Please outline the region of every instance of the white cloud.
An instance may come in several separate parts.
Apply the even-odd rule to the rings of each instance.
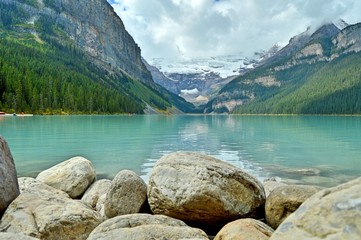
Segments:
[[[316,26],[331,20],[335,20],[341,17],[351,24],[361,21],[361,1],[353,0],[275,0],[271,1],[267,0],[108,0],[123,21],[127,29],[141,47],[143,56],[147,59],[158,58],[174,58],[183,54],[189,57],[204,57],[242,52],[249,56],[258,49],[267,49],[277,42],[286,44],[291,37],[304,31],[310,25]]]

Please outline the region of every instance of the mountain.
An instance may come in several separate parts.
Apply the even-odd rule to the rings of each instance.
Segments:
[[[205,112],[214,112],[252,113],[265,114],[361,114],[361,22],[354,25],[350,25],[341,30],[333,24],[325,24],[312,33],[309,28],[306,32],[292,38],[287,46],[278,51],[274,56],[266,60],[258,67],[235,79],[220,90],[217,96],[208,103]]]
[[[280,48],[277,44],[268,51],[261,50],[256,52],[252,58],[243,57],[241,53],[232,55],[218,56],[207,58],[189,58],[183,55],[179,58],[180,60],[152,59],[149,64],[146,62],[146,67],[152,74],[154,81],[176,94],[181,96],[188,101],[196,105],[206,104],[215,94],[218,91],[237,76],[246,72],[259,65],[260,62],[272,56]]]
[[[0,110],[5,111],[21,111],[37,113],[121,113],[125,112],[136,113],[167,111],[178,108],[184,111],[192,111],[194,107],[176,95],[169,92],[154,82],[150,73],[142,61],[140,49],[126,30],[121,20],[116,14],[110,4],[105,0],[82,0],[78,1],[62,0],[1,0],[0,5],[0,77]]]

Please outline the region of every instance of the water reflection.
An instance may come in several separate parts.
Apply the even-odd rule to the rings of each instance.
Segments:
[[[101,177],[112,178],[121,169],[130,169],[140,174],[146,179],[155,163],[163,155],[176,151],[194,151],[210,155],[228,162],[239,167],[261,179],[277,176],[297,182],[310,183],[334,184],[345,181],[361,174],[361,150],[359,146],[361,139],[361,117],[321,117],[291,116],[287,117],[259,116],[156,116],[58,116],[23,118],[6,118],[0,121],[0,134],[4,135],[10,145],[20,176],[35,176],[38,172],[73,156],[82,155],[92,161]]]

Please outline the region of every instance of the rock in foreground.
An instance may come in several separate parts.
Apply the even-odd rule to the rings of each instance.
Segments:
[[[42,172],[38,175],[36,179],[47,184],[48,185],[68,193],[71,198],[77,198],[81,196],[85,191],[93,182],[96,178],[96,173],[92,163],[88,160],[82,157],[75,157],[73,158],[58,164]]]
[[[361,178],[349,182],[332,188],[322,190],[312,196],[308,199],[292,214],[279,226],[270,239],[278,240],[299,239],[321,240],[336,239],[361,239]]]
[[[147,187],[144,181],[135,173],[131,171],[127,170],[123,170],[118,173],[115,177],[112,182],[109,190],[106,195],[104,206],[106,216],[110,218],[115,216],[129,214],[138,213],[145,202],[147,198]]]
[[[4,211],[11,202],[20,194],[17,177],[17,174],[13,158],[7,143],[4,138],[0,136],[0,213]]]
[[[91,234],[87,240],[130,239],[134,240],[155,239],[196,239],[200,240],[209,238],[207,236],[202,230],[189,227],[182,221],[165,216],[160,215],[138,214],[133,214],[129,215],[126,215],[115,217],[104,222],[97,227]]]
[[[93,183],[86,191],[82,197],[81,200],[89,206],[95,210],[98,203],[98,202],[102,195],[106,194],[110,188],[112,181],[107,179],[102,179]]]
[[[0,239],[3,240],[38,240],[38,238],[35,238],[21,234],[13,233],[0,232]]]
[[[254,219],[246,218],[248,219],[242,219],[231,222],[224,226],[216,236],[213,240],[225,240],[229,239],[236,240],[265,240],[269,239],[273,232],[273,230],[269,226],[262,222]]]
[[[273,190],[267,198],[265,206],[266,220],[268,225],[275,229],[292,213],[297,210],[300,205],[306,200],[310,197],[317,192],[321,190],[321,188],[315,186],[301,185],[284,185],[286,186],[281,186]]]
[[[196,153],[186,152],[175,152],[161,158],[154,167],[149,180],[148,193],[148,200],[152,211],[156,214],[161,214],[173,217],[191,223],[197,224],[217,225],[255,214],[256,210],[265,203],[265,194],[262,185],[253,177],[230,164],[224,162],[209,156]]]
[[[23,189],[21,194],[9,205],[2,218],[0,224],[0,231],[6,232],[21,233],[29,236],[33,236],[42,239],[56,239],[60,240],[77,239],[86,239],[90,233],[102,220],[99,214],[89,208],[80,201],[69,198],[66,193],[61,194],[59,190],[53,189],[49,186],[34,179],[24,178],[22,182]]]

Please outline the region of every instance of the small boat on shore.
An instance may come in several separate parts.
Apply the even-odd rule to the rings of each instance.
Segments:
[[[6,116],[21,117],[26,117],[33,116],[33,114],[28,114],[22,113],[18,114],[14,113],[10,114],[4,112],[0,112],[0,116]]]

